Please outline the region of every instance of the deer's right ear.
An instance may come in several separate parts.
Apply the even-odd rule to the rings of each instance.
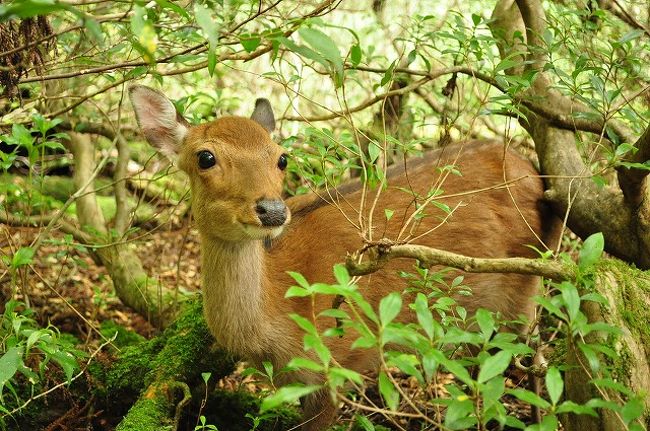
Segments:
[[[190,126],[188,122],[178,113],[170,100],[157,90],[141,85],[129,86],[129,95],[136,115],[137,121],[147,141],[160,152],[172,160],[175,160],[181,144]]]

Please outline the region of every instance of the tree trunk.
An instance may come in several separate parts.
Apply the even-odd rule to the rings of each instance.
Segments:
[[[77,201],[77,214],[80,226],[96,239],[97,247],[94,252],[111,277],[117,295],[122,302],[157,325],[164,326],[174,315],[178,308],[178,300],[183,298],[176,292],[168,289],[146,273],[132,245],[110,235],[105,223],[105,220],[97,201],[93,185],[94,181],[93,175],[97,167],[95,160],[95,149],[88,135],[70,132],[70,148],[74,158],[74,179],[75,189],[84,191]]]
[[[650,320],[650,276],[646,273],[630,267],[623,262],[613,259],[608,259],[601,262],[595,276],[594,291],[606,298],[607,306],[590,301],[582,302],[582,310],[590,323],[604,322],[623,331],[618,336],[598,331],[593,332],[587,335],[585,342],[604,344],[616,352],[615,358],[600,355],[601,366],[599,370],[592,370],[586,357],[578,347],[575,340],[569,340],[565,360],[569,367],[565,374],[566,395],[568,399],[582,405],[595,397],[613,401],[620,405],[624,404],[626,400],[621,398],[621,393],[598,387],[591,383],[594,378],[610,377],[638,395],[645,395],[644,413],[640,420],[646,428],[650,428],[650,383],[650,330],[647,325]],[[566,414],[561,418],[565,431],[583,431],[587,430],[616,431],[627,429],[627,425],[623,421],[621,415],[608,409],[601,409],[597,418],[587,415]],[[591,292],[581,292],[582,295]]]
[[[123,349],[116,361],[94,375],[104,382],[106,397],[105,401],[107,410],[123,409],[125,403],[135,402],[119,425],[117,430],[134,430],[141,431],[152,430],[175,429],[184,407],[191,399],[190,387],[202,388],[203,384],[201,373],[211,372],[211,380],[215,381],[233,371],[234,363],[231,357],[223,351],[213,348],[214,340],[207,327],[202,312],[202,300],[192,300],[186,302],[176,321],[172,324],[159,336],[147,341]]]

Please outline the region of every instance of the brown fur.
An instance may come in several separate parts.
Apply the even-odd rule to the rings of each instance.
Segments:
[[[189,129],[181,145],[177,147],[179,166],[190,176],[195,220],[201,236],[203,288],[206,320],[218,344],[258,365],[264,360],[271,361],[277,370],[293,357],[306,355],[302,345],[303,333],[287,315],[297,313],[309,319],[331,306],[332,297],[317,297],[313,306],[310,298],[284,298],[287,288],[294,284],[287,271],[300,272],[311,282],[333,282],[332,266],[363,245],[360,235],[335,206],[321,203],[315,195],[290,199],[286,205],[298,214],[279,237],[281,228],[263,229],[254,209],[257,199],[280,199],[284,174],[276,166],[283,149],[272,142],[268,133],[251,119],[227,117]],[[445,148],[410,162],[407,168],[408,182],[402,165],[392,169],[390,187],[381,194],[374,219],[374,238],[394,238],[402,225],[404,216],[414,211],[413,196],[398,188],[408,188],[425,195],[434,184],[440,184],[446,196],[496,186],[489,191],[439,199],[456,210],[448,221],[416,243],[477,257],[535,257],[535,252],[525,245],[542,246],[532,231],[547,241],[555,234],[542,204],[543,184],[528,161],[494,143],[474,142]],[[460,296],[456,299],[472,314],[479,306],[497,311],[507,318],[532,314],[531,298],[538,286],[538,278],[528,276],[495,274],[465,274],[465,283],[473,289],[473,296]],[[362,278],[359,285],[368,301],[374,305],[390,291],[406,287],[396,271],[413,269],[413,261],[392,261],[384,270]],[[377,352],[350,348],[354,334],[331,340],[329,346],[335,359],[343,366],[362,372],[377,367]],[[320,392],[304,401],[305,430],[315,431],[325,429],[333,420],[336,410],[327,393]],[[361,192],[348,185],[341,209],[355,221]],[[414,231],[416,235],[438,225],[445,214],[431,205],[426,216]],[[212,151],[218,160],[217,166],[203,171],[198,168],[195,155],[202,150]],[[315,373],[299,372],[285,378],[309,383],[321,383],[323,378]],[[455,163],[463,176],[440,174],[435,167]],[[265,250],[262,239],[266,236],[277,236],[269,250]],[[334,325],[331,319],[320,318],[316,323],[320,329]],[[383,214],[384,207],[394,210],[394,215],[388,223]],[[497,185],[524,176],[507,189]],[[411,321],[412,313],[405,308],[400,320]]]

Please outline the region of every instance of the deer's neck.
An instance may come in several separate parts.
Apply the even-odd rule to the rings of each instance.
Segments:
[[[213,334],[221,346],[234,353],[248,357],[257,355],[264,352],[269,341],[269,328],[273,323],[270,318],[268,298],[266,296],[264,286],[267,282],[265,271],[265,253],[260,241],[252,241],[237,243],[202,238],[202,274],[205,316]]]

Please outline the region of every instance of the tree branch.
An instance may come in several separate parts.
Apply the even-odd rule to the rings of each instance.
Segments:
[[[367,100],[356,106],[345,111],[332,111],[331,113],[318,116],[309,117],[297,116],[284,116],[281,120],[298,121],[305,121],[309,122],[330,120],[348,115],[348,114],[360,111],[368,107],[385,99],[393,96],[405,94],[425,84],[434,78],[429,77],[425,77],[405,87],[383,93]]]
[[[626,203],[620,190],[597,187],[594,182],[584,177],[590,172],[576,146],[574,133],[558,129],[557,124],[541,115],[531,109],[523,109],[526,120],[520,119],[520,123],[528,131],[534,142],[539,159],[542,173],[546,175],[545,181],[548,189],[546,196],[554,206],[558,214],[563,214],[567,224],[575,233],[584,238],[596,232],[602,232],[605,237],[606,250],[616,256],[645,268],[650,267],[649,238],[644,232],[650,231],[650,226],[646,226],[645,217],[638,217]],[[526,96],[530,99],[544,99],[546,106],[553,106],[553,110],[563,115],[569,115],[587,109],[583,105],[576,103],[553,89],[550,80],[543,71],[539,71],[536,78]],[[517,0],[524,20],[532,52],[539,48],[539,37],[544,31],[543,11],[539,0]],[[516,20],[501,19],[500,22],[507,36],[518,30]],[[624,129],[618,132],[626,142],[636,142]],[[539,63],[540,57],[533,59]]]
[[[358,254],[349,255],[346,260],[346,266],[351,275],[358,276],[369,274],[379,270],[392,259],[401,258],[416,259],[426,266],[441,265],[456,268],[466,272],[475,273],[510,273],[542,276],[556,281],[571,280],[576,276],[575,268],[571,265],[558,262],[539,259],[517,258],[475,258],[425,246],[408,244],[404,245],[388,245],[382,244],[373,246],[369,249],[374,251],[374,256],[367,262],[358,263]]]
[[[50,223],[53,223],[53,227],[56,227],[63,232],[71,235],[78,241],[85,244],[89,244],[91,237],[86,233],[79,229],[70,221],[63,217],[58,217],[58,214],[53,214],[37,215],[21,217],[3,212],[0,212],[0,222],[15,227],[19,226],[30,227],[42,227]]]
[[[528,63],[525,67],[526,70],[541,70],[548,59],[545,51],[542,46],[542,40],[541,36],[546,28],[546,19],[544,11],[541,4],[538,0],[515,0],[524,22],[526,30],[526,40],[530,51],[527,56]]]
[[[115,221],[114,225],[116,232],[120,235],[124,235],[129,227],[129,218],[130,210],[128,200],[128,194],[126,182],[127,180],[127,170],[130,159],[130,149],[128,143],[124,137],[118,132],[116,135],[117,142],[116,143],[118,154],[114,176],[114,185],[116,208]]]
[[[619,167],[617,170],[619,184],[627,202],[635,209],[640,205],[646,194],[645,184],[645,180],[649,173],[648,170],[635,168]],[[650,160],[650,124],[634,145],[637,150],[627,161],[634,163],[643,163]]]

